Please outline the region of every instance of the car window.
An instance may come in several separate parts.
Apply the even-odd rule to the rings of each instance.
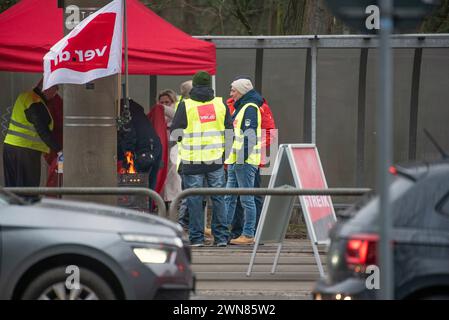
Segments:
[[[376,214],[378,210],[379,206],[379,195],[368,195],[367,199],[363,199],[364,205],[360,208],[362,208],[354,218],[354,223],[376,223],[379,216]],[[412,181],[403,177],[398,176],[394,178],[390,188],[391,192],[390,197],[391,197],[390,201],[394,201],[400,197],[416,183]]]
[[[370,191],[364,195],[354,204],[344,211],[338,215],[344,218],[350,218],[356,215],[360,209],[370,202],[375,196],[376,198],[376,194],[374,191]]]

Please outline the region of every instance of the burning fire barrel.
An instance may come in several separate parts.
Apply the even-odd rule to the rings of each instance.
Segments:
[[[134,164],[134,158],[132,153],[128,152],[126,155],[126,162],[124,166],[120,169],[118,177],[118,187],[125,187],[148,188],[149,186],[149,173],[137,173]],[[118,205],[125,208],[148,212],[149,212],[150,201],[149,197],[140,196],[134,195],[124,195],[118,197]]]
[[[129,187],[144,188],[148,188],[149,184],[149,175],[145,173],[135,173],[133,174],[126,173],[118,175],[118,187]],[[118,205],[121,207],[142,211],[149,212],[149,197],[134,195],[124,195],[118,197]]]

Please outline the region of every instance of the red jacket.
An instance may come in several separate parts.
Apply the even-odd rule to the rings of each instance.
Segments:
[[[161,194],[166,182],[168,171],[168,166],[169,144],[167,132],[167,123],[165,119],[164,108],[162,105],[158,104],[153,106],[147,116],[154,128],[160,139],[162,147],[162,159],[164,166],[159,170],[157,180],[155,191],[160,194]]]
[[[53,119],[54,125],[52,132],[52,136],[58,143],[62,148],[63,144],[63,102],[61,97],[57,94],[54,98],[48,101],[47,106]],[[48,170],[47,187],[58,187],[58,175],[56,171],[57,169],[57,153],[51,150],[49,154],[44,154],[44,158],[49,166]],[[60,177],[62,179],[62,173]]]
[[[270,147],[275,137],[276,133],[276,127],[272,112],[266,100],[264,98],[264,102],[260,109],[262,121],[261,126],[261,130],[265,130],[265,134],[262,134],[262,140],[261,144],[262,150],[262,162],[261,166],[264,166],[267,162],[266,156],[266,152]],[[232,116],[235,111],[234,103],[234,99],[230,98],[226,101]]]

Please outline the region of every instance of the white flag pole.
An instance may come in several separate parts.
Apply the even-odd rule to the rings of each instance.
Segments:
[[[122,72],[121,68],[120,68],[117,79],[118,93],[118,104],[117,113],[118,125],[118,129],[120,129],[121,122],[120,124],[120,122],[122,110],[122,106],[121,102],[123,94],[122,76]],[[123,0],[121,6],[122,4],[122,18],[121,16],[122,22],[122,33],[123,33],[124,26],[123,28],[124,22],[124,1],[126,0]],[[124,35],[121,35],[121,36],[122,37]]]
[[[124,35],[124,44],[125,56],[124,54],[125,72],[124,97],[124,110],[121,114],[120,119],[120,129],[127,131],[129,131],[129,128],[127,126],[131,120],[130,110],[129,97],[129,80],[128,57],[128,45],[127,10],[126,0],[122,0],[123,8],[123,24],[122,28]]]
[[[124,8],[123,12],[124,16],[124,31],[125,51],[125,88],[126,98],[128,102],[129,94],[129,79],[128,58],[128,34],[127,29],[128,31],[127,24],[127,11],[126,0],[123,0]]]

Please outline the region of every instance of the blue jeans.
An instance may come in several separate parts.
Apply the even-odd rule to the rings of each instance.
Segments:
[[[183,199],[182,200],[179,209],[178,222],[183,228],[187,228],[189,224],[189,215],[187,206],[187,202],[185,198]]]
[[[178,223],[184,228],[188,228],[189,224],[189,218],[187,204],[187,199],[185,198],[183,198],[180,205],[178,217]],[[182,190],[185,190],[184,178],[182,176]]]
[[[234,218],[231,225],[231,239],[235,239],[242,235],[244,223],[244,212],[239,196],[237,203],[235,211]],[[255,225],[257,230],[264,201],[264,196],[255,196],[256,214],[256,223]],[[260,188],[261,182],[260,169],[258,169],[255,178],[254,188]]]
[[[204,243],[204,221],[203,196],[192,196],[187,198],[187,202],[189,221],[189,237],[191,244]],[[225,212],[225,202],[223,196],[211,196],[212,203],[213,207],[211,229],[216,244],[227,243],[229,235],[226,213]],[[195,175],[184,175],[183,180],[185,189],[198,188],[203,188],[205,179],[210,188],[225,188],[225,176],[224,169],[222,168],[213,172]]]
[[[230,165],[228,169],[228,177],[227,188],[253,188],[254,186],[256,175],[258,168],[255,166],[247,164],[240,165],[239,163],[234,165]],[[257,216],[254,196],[240,196],[240,200],[245,212],[244,219],[243,236],[253,238],[255,234],[256,224],[256,216]],[[234,219],[237,202],[237,196],[226,196],[225,199],[228,225],[231,225]]]
[[[178,218],[178,222],[184,229],[188,229],[189,225],[189,211],[187,205],[187,199],[183,198],[180,205],[179,210]],[[207,201],[203,201],[203,212],[207,205]],[[183,191],[187,188],[185,188],[183,178],[182,180],[182,189]],[[202,186],[206,189],[207,185],[208,184],[206,184]]]

